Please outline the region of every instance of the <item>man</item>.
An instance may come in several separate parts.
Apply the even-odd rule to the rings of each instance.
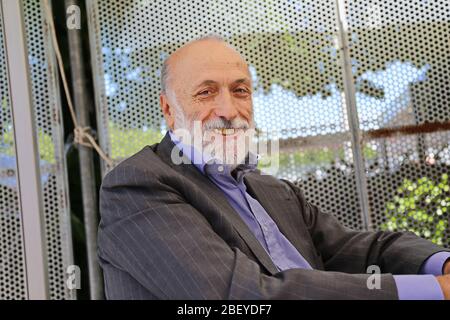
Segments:
[[[188,43],[172,54],[163,66],[160,103],[169,131],[160,143],[145,148],[120,164],[105,177],[101,191],[101,220],[98,237],[100,263],[104,272],[106,295],[109,299],[435,299],[450,298],[450,251],[409,233],[353,231],[344,227],[332,216],[306,201],[302,191],[291,182],[264,175],[255,168],[254,152],[243,152],[233,143],[253,128],[252,87],[248,66],[240,55],[219,37],[206,37]],[[372,275],[366,272],[371,265],[381,270],[378,285],[371,283]],[[194,143],[192,137],[201,139],[200,143]]]

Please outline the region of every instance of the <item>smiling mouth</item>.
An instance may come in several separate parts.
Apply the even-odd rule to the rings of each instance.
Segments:
[[[233,127],[233,129],[227,129],[224,128],[220,129],[214,129],[214,132],[218,134],[220,134],[224,136],[232,135],[236,133],[236,131]]]

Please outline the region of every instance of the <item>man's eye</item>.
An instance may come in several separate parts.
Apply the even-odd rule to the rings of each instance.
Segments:
[[[206,96],[212,93],[212,91],[210,90],[204,90],[200,92],[197,94],[201,96]]]
[[[248,93],[249,91],[247,89],[243,88],[237,88],[235,91],[235,92],[240,93]]]

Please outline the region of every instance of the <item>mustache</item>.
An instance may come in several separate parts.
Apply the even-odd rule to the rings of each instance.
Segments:
[[[223,118],[219,118],[217,119],[212,119],[207,121],[203,123],[202,127],[203,131],[215,129],[243,129],[245,130],[250,128],[250,124],[245,120],[241,118],[236,118],[231,120],[221,119]]]

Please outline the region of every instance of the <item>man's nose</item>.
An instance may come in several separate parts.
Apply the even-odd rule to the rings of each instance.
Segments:
[[[221,117],[227,120],[231,120],[237,117],[238,115],[238,111],[230,94],[228,93],[223,93],[218,96],[217,105],[215,112],[216,116]]]

